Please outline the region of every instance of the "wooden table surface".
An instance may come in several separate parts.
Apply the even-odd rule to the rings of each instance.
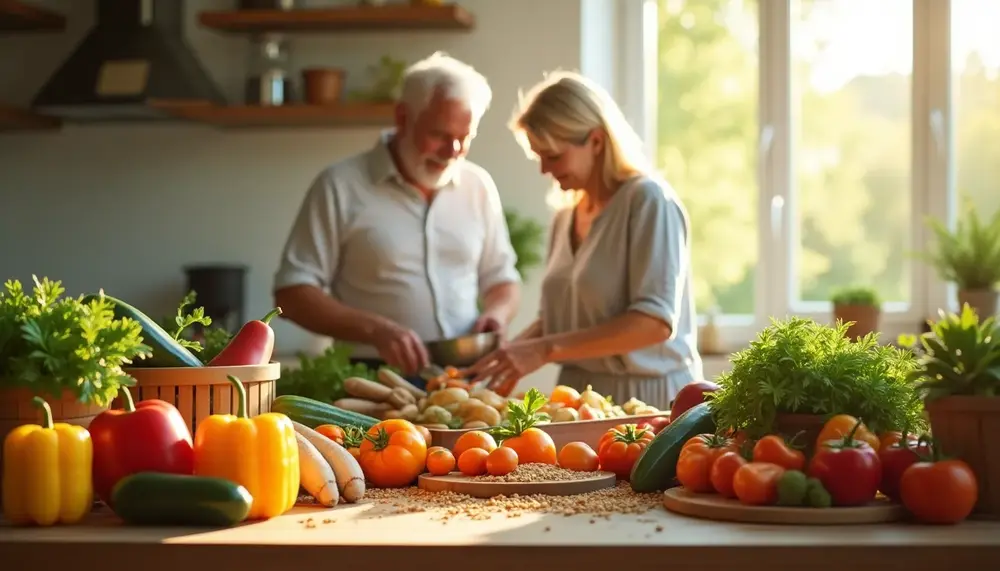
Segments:
[[[528,571],[562,564],[573,570],[645,569],[754,570],[858,571],[868,569],[1000,570],[1000,522],[973,521],[945,527],[904,524],[857,526],[779,526],[724,523],[682,517],[658,508],[641,515],[616,515],[605,517],[528,513],[513,515],[494,514],[489,519],[475,520],[462,516],[447,518],[441,508],[410,514],[382,503],[364,503],[332,509],[297,507],[284,516],[227,529],[153,528],[125,527],[109,512],[95,512],[84,525],[43,528],[16,528],[0,523],[0,560],[4,569],[18,570],[36,568],[110,571],[183,571],[331,569],[349,571],[407,569]]]

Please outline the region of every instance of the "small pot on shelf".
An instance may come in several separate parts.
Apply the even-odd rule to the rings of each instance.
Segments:
[[[834,321],[848,324],[846,334],[848,338],[854,340],[878,331],[881,313],[881,304],[878,294],[873,288],[862,286],[853,286],[839,290],[832,295],[833,313]]]
[[[343,91],[345,71],[337,68],[309,68],[302,71],[305,96],[305,102],[310,105],[334,105],[340,102]]]
[[[960,289],[957,293],[958,304],[960,308],[969,305],[982,318],[992,317],[997,315],[1000,302],[1000,292],[994,288],[981,288],[977,289]]]

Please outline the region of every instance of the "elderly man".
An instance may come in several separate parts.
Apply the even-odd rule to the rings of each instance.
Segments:
[[[471,67],[439,52],[407,69],[395,113],[395,129],[385,132],[372,149],[330,165],[317,176],[307,193],[288,238],[274,282],[274,296],[285,317],[311,332],[353,344],[355,360],[374,366],[384,363],[397,367],[419,386],[418,370],[430,364],[424,342],[484,331],[503,333],[516,312],[521,286],[496,184],[485,170],[465,159],[480,120],[490,105],[492,93],[486,79]]]

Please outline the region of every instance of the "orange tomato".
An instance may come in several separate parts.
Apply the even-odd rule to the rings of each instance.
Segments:
[[[426,443],[422,435],[411,422],[400,419],[391,419],[378,422],[368,430],[366,439],[361,443],[359,462],[366,477],[375,487],[387,488],[408,486],[424,471],[427,453]]]
[[[749,505],[773,505],[777,500],[777,483],[786,470],[777,464],[762,462],[750,462],[738,468],[734,474],[733,483],[733,489],[737,498],[743,503]]]
[[[727,438],[710,434],[702,434],[689,439],[682,448],[676,467],[676,476],[681,485],[694,493],[709,493],[714,491],[710,475],[713,464],[724,453],[738,451],[734,444]]]
[[[424,426],[420,425],[414,425],[417,430],[423,435],[427,446],[429,449],[432,445],[432,436],[428,428]]]
[[[358,447],[350,447],[346,449],[348,450],[348,452],[356,459],[360,460],[360,448]]]
[[[635,424],[621,424],[607,431],[601,438],[597,450],[602,470],[613,472],[622,480],[628,480],[633,466],[635,462],[654,436],[651,430],[640,428]]]
[[[456,468],[456,459],[450,451],[442,447],[434,447],[428,451],[426,463],[427,471],[434,476],[446,475]]]
[[[779,435],[772,434],[762,437],[754,446],[752,453],[753,461],[773,463],[781,466],[787,470],[804,470],[806,463],[805,453],[789,444]]]
[[[515,470],[519,462],[518,454],[511,448],[507,447],[499,447],[489,453],[486,459],[486,470],[488,474],[495,476],[500,476],[505,475]]]
[[[457,466],[462,474],[469,476],[477,476],[485,474],[487,469],[487,459],[490,453],[480,448],[469,448],[462,453],[458,458]]]
[[[549,399],[549,403],[557,403],[575,409],[579,407],[581,403],[581,394],[575,389],[565,385],[557,385],[552,392]]]
[[[468,450],[474,448],[480,448],[488,453],[497,448],[497,443],[493,436],[484,431],[478,430],[474,430],[462,434],[456,441],[452,451],[455,457],[459,458]]]
[[[556,465],[557,461],[557,453],[555,445],[551,437],[545,431],[532,427],[525,430],[519,435],[503,440],[501,446],[511,448],[516,452],[521,464],[538,463]]]
[[[817,438],[815,446],[817,450],[822,448],[823,443],[832,440],[842,440],[855,426],[859,420],[851,415],[841,414],[832,417],[826,422]],[[877,452],[880,447],[880,442],[878,437],[873,433],[862,423],[857,429],[853,437],[854,440],[866,442],[871,448]]]
[[[315,431],[334,441],[341,445],[344,445],[345,432],[344,429],[339,426],[332,424],[324,424],[316,427]]]
[[[598,454],[587,444],[583,442],[571,442],[566,444],[560,449],[557,457],[558,465],[563,468],[576,471],[590,472],[598,470],[600,466],[600,460]]]
[[[721,496],[727,498],[735,498],[736,494],[733,486],[735,474],[740,467],[747,464],[747,460],[738,452],[730,451],[722,453],[713,463],[710,470],[710,481],[713,489]]]

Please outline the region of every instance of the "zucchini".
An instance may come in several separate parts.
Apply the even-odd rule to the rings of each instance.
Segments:
[[[647,446],[634,464],[630,477],[631,489],[636,492],[653,492],[670,487],[676,476],[676,467],[682,447],[690,438],[703,433],[715,433],[716,429],[714,419],[707,403],[700,403],[682,414],[661,430]]]
[[[246,519],[250,511],[253,499],[246,488],[232,481],[220,478],[156,472],[140,472],[125,477],[116,484],[112,492],[113,511],[128,524],[137,525],[180,526],[232,526]]]
[[[138,360],[132,365],[138,367],[203,367],[203,363],[190,351],[178,343],[171,335],[148,316],[133,306],[121,300],[105,294],[103,297],[114,304],[114,314],[117,319],[128,318],[135,320],[141,324],[143,343],[151,348],[152,354],[148,359]],[[84,297],[84,303],[100,298],[95,293]]]
[[[293,420],[311,428],[326,424],[332,424],[340,426],[353,425],[361,428],[366,431],[377,423],[378,419],[362,414],[337,407],[317,400],[295,395],[283,395],[278,397],[273,401],[270,411],[284,414]]]

